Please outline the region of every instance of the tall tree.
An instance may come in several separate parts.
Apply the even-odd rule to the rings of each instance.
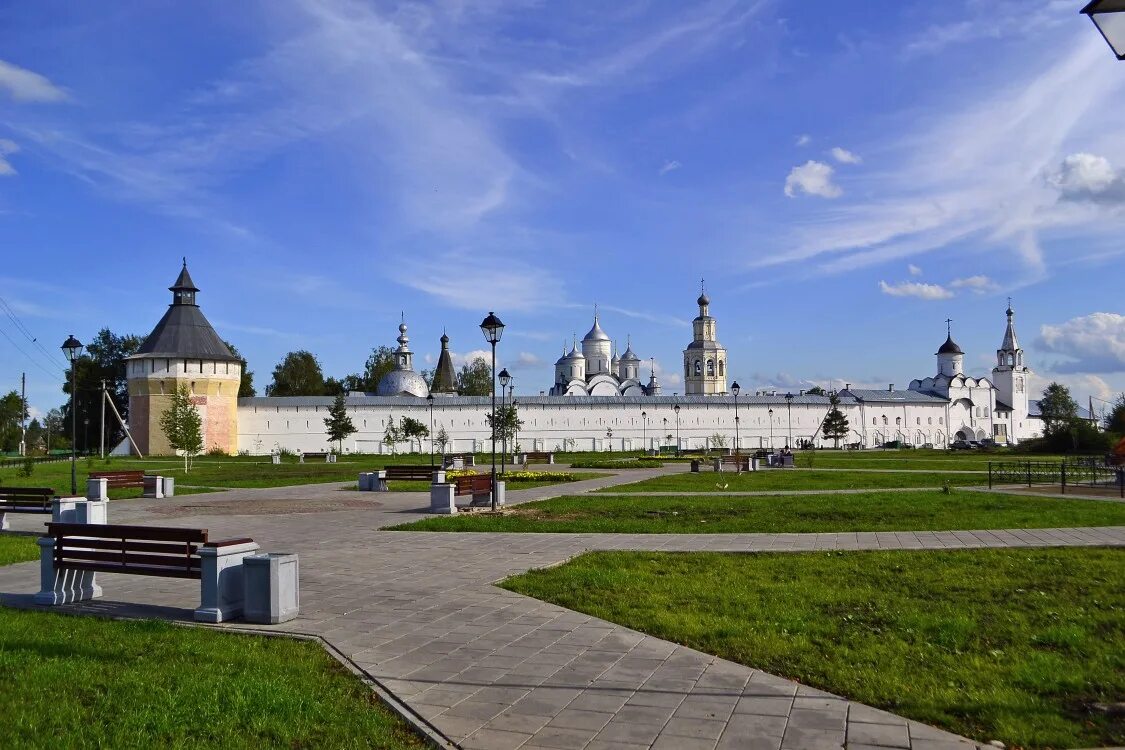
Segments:
[[[254,373],[248,370],[248,363],[235,346],[228,341],[224,342],[233,355],[239,359],[241,367],[241,377],[238,395],[239,398],[252,397],[256,396],[256,390],[253,384]]]
[[[44,416],[43,425],[46,433],[45,437],[46,449],[48,453],[53,449],[64,449],[69,448],[69,433],[61,411],[61,409],[52,409]]]
[[[384,433],[383,444],[389,447],[393,456],[396,452],[397,444],[403,440],[400,428],[394,420],[392,416],[388,416],[387,425]]]
[[[399,432],[402,438],[407,441],[417,440],[418,452],[422,453],[422,439],[429,436],[429,429],[421,422],[410,417],[402,416],[399,428]]]
[[[1068,388],[1056,382],[1052,382],[1045,389],[1039,402],[1040,410],[1044,424],[1044,432],[1048,437],[1069,432],[1077,417],[1078,406],[1072,397]]]
[[[470,362],[465,363],[455,377],[457,393],[463,396],[489,396],[492,392],[493,378],[490,364],[482,357],[476,357]]]
[[[13,390],[0,398],[0,451],[7,452],[17,452],[22,436],[22,421],[26,415],[24,402],[18,391]]]
[[[45,450],[45,431],[40,421],[36,417],[28,423],[25,441],[27,450],[29,455],[33,451],[37,452],[41,450]]]
[[[185,464],[185,473],[190,471],[191,459],[202,451],[203,447],[201,416],[192,401],[188,387],[181,384],[171,396],[169,406],[160,417],[160,427],[171,448],[183,453]]]
[[[1125,435],[1125,392],[1117,397],[1109,414],[1107,414],[1104,423],[1104,427],[1107,432],[1112,432],[1121,435]]]
[[[328,412],[329,416],[323,421],[330,441],[337,441],[339,445],[339,451],[343,452],[342,441],[357,431],[346,411],[345,397],[343,393],[338,393]]]
[[[837,394],[833,393],[829,395],[831,407],[822,424],[822,430],[826,438],[834,440],[835,448],[839,448],[840,440],[846,437],[849,431],[849,423],[847,417],[839,408],[840,400]]]
[[[443,426],[439,427],[434,439],[441,452],[444,454],[447,446],[451,443],[451,438],[445,428]]]
[[[76,401],[80,428],[84,419],[89,419],[93,430],[78,429],[77,434],[78,450],[89,453],[90,445],[86,444],[88,438],[91,445],[99,445],[101,382],[106,380],[106,389],[123,420],[128,421],[129,412],[128,387],[125,365],[125,359],[136,352],[143,342],[143,338],[133,335],[118,335],[103,327],[88,344],[85,353],[75,362],[75,374],[78,392]],[[115,445],[124,438],[124,433],[116,419],[107,413],[105,426],[107,447]],[[71,397],[63,407],[69,437],[69,425],[75,399]],[[71,394],[71,380],[68,372],[63,388],[64,393]]]
[[[367,358],[359,388],[353,388],[353,390],[362,390],[366,392],[374,392],[383,376],[396,367],[395,350],[388,346],[383,345],[372,349],[371,353]]]
[[[320,364],[310,352],[303,350],[288,353],[283,360],[273,370],[273,381],[266,389],[267,396],[319,396],[325,394],[325,381]]]
[[[824,396],[828,394],[825,389],[818,385],[815,385],[807,390],[806,393],[807,395],[811,395]]]

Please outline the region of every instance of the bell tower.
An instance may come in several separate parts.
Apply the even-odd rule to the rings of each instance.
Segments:
[[[997,351],[997,366],[992,369],[992,380],[997,389],[997,400],[1012,407],[1012,424],[1018,424],[1025,420],[1029,410],[1029,399],[1027,390],[1032,372],[1024,365],[1024,352],[1019,345],[1014,326],[1014,312],[1009,298],[1006,314],[1007,320],[1006,329],[1001,346]],[[1009,438],[1017,438],[1013,433]]]
[[[685,395],[720,395],[727,393],[726,376],[726,349],[717,341],[716,321],[709,313],[710,300],[705,291],[703,280],[701,280],[701,294],[697,301],[700,313],[693,321],[693,340],[684,351],[684,369]]]

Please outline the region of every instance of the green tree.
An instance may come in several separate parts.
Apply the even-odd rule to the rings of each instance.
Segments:
[[[45,431],[41,422],[36,417],[28,423],[25,440],[28,454],[45,450]]]
[[[1121,435],[1125,435],[1125,393],[1121,393],[1116,399],[1109,414],[1107,414],[1104,423],[1104,429],[1108,432],[1112,432]]]
[[[446,447],[451,443],[451,438],[445,428],[442,425],[438,430],[435,436],[435,441],[443,455],[446,451]]]
[[[508,445],[513,444],[515,435],[524,424],[519,418],[517,406],[513,404],[496,407],[496,425],[494,429],[491,411],[486,416],[486,422],[489,426],[493,441],[504,442]]]
[[[1067,387],[1056,382],[1052,382],[1045,389],[1039,402],[1040,410],[1044,424],[1044,433],[1048,438],[1062,434],[1069,434],[1074,423],[1077,419],[1078,406]]]
[[[187,385],[180,385],[172,395],[169,405],[160,418],[159,423],[165,437],[173,449],[183,453],[185,464],[185,473],[190,471],[191,459],[202,451],[203,447],[201,416],[193,403]]]
[[[834,448],[839,448],[840,440],[846,437],[849,432],[849,422],[846,416],[839,408],[840,400],[837,394],[833,393],[829,396],[831,407],[822,424],[822,430],[826,438],[834,440]]]
[[[386,345],[373,348],[366,361],[360,383],[361,387],[353,389],[368,392],[375,392],[382,377],[395,368],[396,361],[394,349]]]
[[[224,342],[233,355],[239,359],[241,367],[241,376],[238,394],[238,398],[252,397],[256,396],[256,391],[253,383],[254,373],[248,370],[248,363],[235,346],[228,341]]]
[[[712,448],[719,449],[723,449],[727,447],[727,437],[719,433],[714,433],[710,439],[710,444]]]
[[[422,452],[421,443],[422,439],[429,436],[429,429],[421,422],[410,417],[402,416],[399,431],[402,439],[406,441],[417,440],[418,452]]]
[[[357,431],[353,423],[347,414],[344,393],[336,394],[333,404],[329,409],[328,416],[324,421],[329,440],[339,442],[339,452],[343,452],[342,441]]]
[[[274,368],[272,382],[266,389],[267,396],[319,396],[325,394],[325,381],[321,367],[314,355],[306,350],[287,353],[283,361]]]
[[[128,356],[136,353],[143,341],[141,337],[133,335],[118,335],[103,327],[87,345],[85,352],[75,363],[75,376],[77,384],[77,398],[70,398],[62,409],[68,432],[72,411],[77,403],[79,426],[84,418],[89,418],[94,429],[89,431],[82,429],[77,430],[78,450],[89,453],[90,446],[86,444],[86,438],[95,446],[100,445],[100,437],[97,431],[100,421],[101,382],[105,381],[107,391],[123,420],[128,421],[129,413],[128,388],[125,361]],[[124,433],[116,419],[108,413],[105,424],[106,434],[106,444],[111,447],[124,438]],[[69,368],[63,387],[63,393],[71,395],[71,382]]]
[[[463,396],[488,396],[492,394],[493,379],[491,367],[483,357],[476,357],[470,362],[465,363],[455,377],[456,391]]]
[[[806,391],[807,396],[808,395],[824,396],[828,395],[825,389],[818,385],[816,385]]]
[[[51,410],[44,416],[43,423],[45,433],[45,445],[48,453],[53,449],[64,449],[69,448],[69,434],[66,427],[61,410],[56,408]]]
[[[403,440],[400,428],[394,420],[392,416],[388,416],[387,425],[384,434],[383,443],[391,449],[393,456],[396,452],[397,444]]]
[[[11,453],[17,452],[22,436],[22,421],[26,415],[24,402],[18,391],[13,390],[0,398],[0,451]]]

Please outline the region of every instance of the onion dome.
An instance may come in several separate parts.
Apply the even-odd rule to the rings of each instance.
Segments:
[[[611,340],[600,326],[597,315],[595,315],[593,327],[590,330],[583,338],[583,342],[598,341],[607,341]]]
[[[950,334],[946,341],[942,344],[937,353],[938,354],[963,354],[963,351],[952,339]]]

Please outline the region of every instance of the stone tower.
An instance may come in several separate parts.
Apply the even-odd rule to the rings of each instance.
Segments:
[[[237,401],[241,378],[241,364],[211,326],[196,303],[197,288],[190,277],[185,260],[181,271],[172,288],[173,300],[167,311],[134,355],[127,358],[126,364],[129,399],[129,426],[138,447],[145,455],[164,455],[173,453],[159,424],[173,392],[181,385],[187,386],[193,402],[202,417],[204,451],[219,449],[231,454],[237,453],[238,427]]]
[[[1027,416],[1029,409],[1029,400],[1027,389],[1031,373],[1024,363],[1024,353],[1018,342],[1014,328],[1014,313],[1010,300],[1006,311],[1007,325],[1001,346],[997,351],[997,366],[992,369],[992,379],[997,391],[996,397],[998,401],[1011,407],[1012,419],[1016,422],[1022,422]],[[1016,434],[1009,434],[1009,440],[1016,438]]]
[[[716,320],[709,315],[709,298],[701,286],[701,294],[697,301],[699,308],[699,314],[693,321],[693,340],[684,351],[684,367],[685,395],[718,395],[727,393],[726,376],[726,349],[716,340]]]

